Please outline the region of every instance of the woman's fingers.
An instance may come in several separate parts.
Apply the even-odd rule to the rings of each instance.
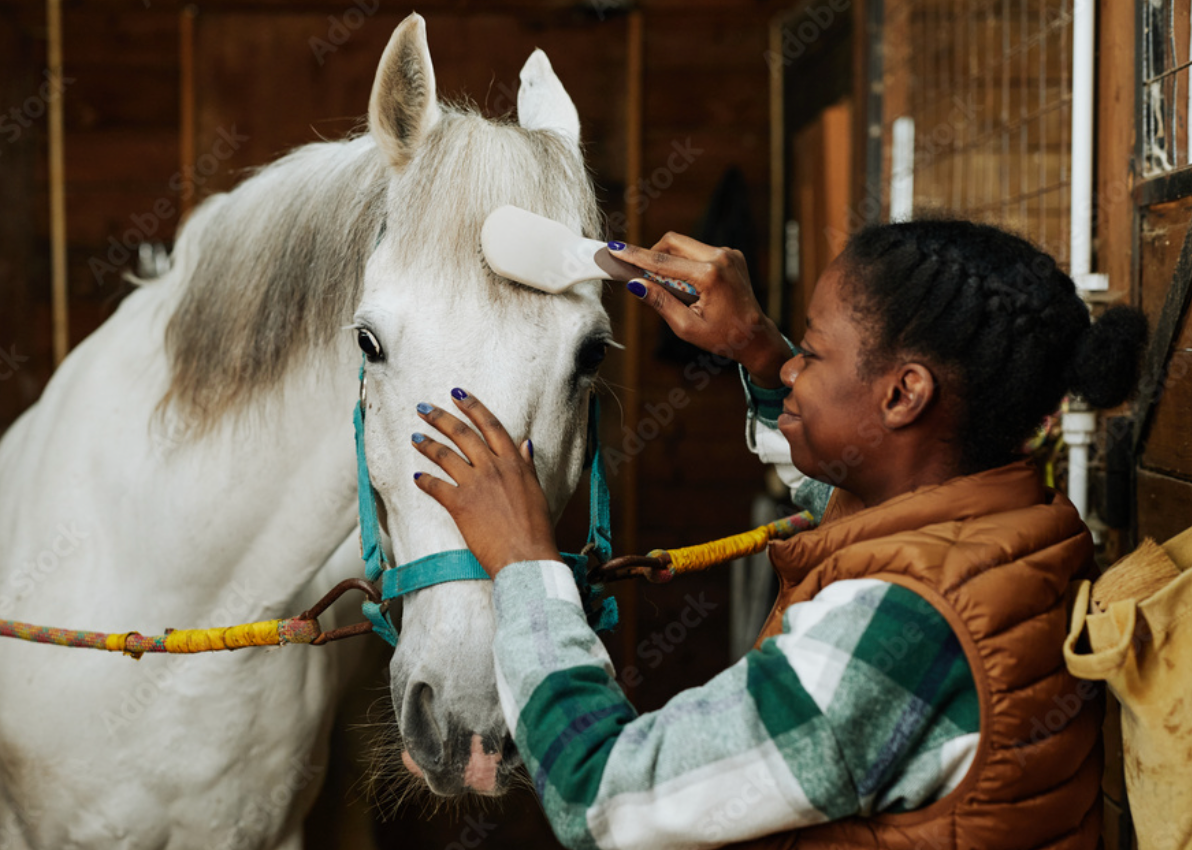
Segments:
[[[472,467],[471,463],[447,446],[420,432],[414,434],[411,439],[413,446],[425,457],[440,467],[453,480],[459,483],[461,474]]]
[[[450,511],[454,498],[458,493],[459,488],[428,473],[418,472],[414,476],[416,486]]]
[[[652,250],[666,255],[672,255],[703,263],[713,263],[723,250],[699,241],[691,237],[671,231],[667,233],[653,246]]]
[[[642,279],[636,279],[627,284],[627,289],[654,309],[680,337],[685,338],[697,332],[705,324],[699,303],[688,306],[671,294],[665,286]]]
[[[477,427],[487,444],[497,456],[506,456],[519,451],[500,420],[493,414],[477,399],[463,390],[458,388],[451,391],[456,404]]]
[[[417,412],[421,418],[453,442],[470,464],[474,466],[492,452],[483,437],[456,416],[436,406],[424,403],[418,405]]]
[[[632,245],[613,251],[615,257],[638,267],[664,276],[683,280],[694,283],[697,279],[701,279],[707,273],[707,261],[699,258],[701,251],[692,252],[697,256],[689,256],[676,245],[676,253],[667,253],[666,249],[672,245],[667,238],[687,239],[673,234],[668,234],[651,250]],[[696,245],[703,245],[693,240],[689,240]]]

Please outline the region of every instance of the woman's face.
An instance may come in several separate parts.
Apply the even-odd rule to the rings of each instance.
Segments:
[[[863,476],[867,456],[878,450],[886,432],[879,417],[881,390],[873,383],[862,380],[860,373],[864,331],[842,296],[843,280],[849,269],[838,259],[821,275],[808,308],[806,331],[799,345],[803,353],[785,363],[780,378],[791,390],[777,425],[790,444],[792,463],[806,475],[850,490],[849,482]]]

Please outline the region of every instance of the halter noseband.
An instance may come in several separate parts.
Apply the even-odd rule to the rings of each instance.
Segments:
[[[451,581],[488,579],[487,575],[473,554],[467,549],[450,550],[429,555],[391,568],[383,551],[375,498],[366,462],[364,428],[366,390],[365,363],[362,359],[360,371],[360,396],[354,414],[358,493],[362,558],[366,564],[366,578],[375,583],[380,582],[382,602],[363,602],[363,611],[373,625],[373,631],[395,647],[399,635],[387,616],[390,601],[423,588]],[[594,448],[590,474],[590,518],[587,544],[580,554],[565,553],[561,556],[572,569],[589,623],[597,630],[606,631],[616,627],[618,616],[615,599],[601,597],[601,585],[590,584],[587,577],[590,556],[603,563],[611,557],[610,498],[604,471],[596,424],[599,419],[598,398],[593,394],[589,405],[588,438]]]

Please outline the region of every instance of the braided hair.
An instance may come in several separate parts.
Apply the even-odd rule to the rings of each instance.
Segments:
[[[965,474],[1000,466],[1013,460],[1024,441],[1070,390],[1100,409],[1124,402],[1135,389],[1148,326],[1142,313],[1129,307],[1112,307],[1093,323],[1069,276],[1048,255],[1023,239],[991,226],[961,220],[931,219],[869,227],[852,236],[843,253],[846,293],[873,342],[860,358],[863,380],[903,356],[921,357],[936,372],[941,394],[959,412],[958,441]]]

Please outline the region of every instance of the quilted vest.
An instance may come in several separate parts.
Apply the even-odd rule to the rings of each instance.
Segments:
[[[948,620],[964,648],[980,699],[980,740],[974,762],[960,785],[942,799],[912,812],[851,818],[746,842],[741,847],[793,850],[832,848],[876,848],[904,850],[1089,850],[1100,842],[1103,693],[1098,686],[1071,678],[1063,661],[1069,583],[1092,567],[1092,540],[1073,506],[1063,495],[1043,487],[1035,468],[1022,462],[915,490],[863,511],[856,498],[837,490],[819,528],[772,545],[769,554],[780,579],[780,594],[758,641],[781,632],[782,614],[793,603],[809,600],[834,581],[871,577],[902,585],[926,599]]]

